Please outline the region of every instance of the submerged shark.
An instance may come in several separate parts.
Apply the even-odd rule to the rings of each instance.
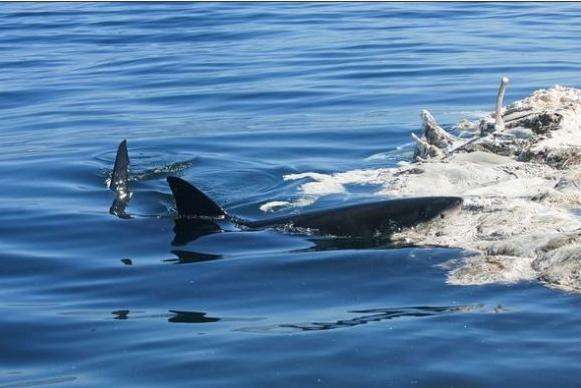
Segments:
[[[183,179],[170,175],[167,180],[174,197],[178,214],[176,221],[176,238],[174,242],[178,244],[192,240],[199,236],[223,230],[222,226],[224,222],[251,229],[282,228],[299,231],[311,231],[326,235],[341,236],[364,236],[387,235],[438,217],[442,218],[459,210],[463,202],[462,198],[451,196],[418,197],[383,200],[303,212],[298,214],[267,218],[258,220],[247,220],[230,214],[202,191]],[[109,212],[123,218],[128,218],[125,209],[131,197],[129,186],[129,160],[126,139],[119,146],[109,188],[117,194]]]

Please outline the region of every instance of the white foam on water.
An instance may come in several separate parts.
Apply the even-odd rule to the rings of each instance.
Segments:
[[[272,212],[281,210],[289,208],[302,207],[309,206],[313,204],[316,200],[315,198],[305,197],[296,199],[295,201],[271,201],[264,204],[260,206],[260,210],[264,212]]]
[[[260,206],[260,210],[264,212],[270,212],[285,208],[291,206],[291,202],[287,201],[272,201],[264,204]]]

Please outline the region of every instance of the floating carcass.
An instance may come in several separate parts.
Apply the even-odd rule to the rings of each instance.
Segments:
[[[558,86],[537,92],[504,108],[501,104],[509,79],[502,78],[495,112],[476,122],[462,121],[449,132],[443,129],[427,110],[421,112],[425,130],[420,137],[412,135],[415,141],[414,162],[394,168],[350,171],[331,175],[306,173],[287,176],[286,179],[311,179],[301,187],[305,194],[343,191],[346,184],[378,184],[381,188],[377,194],[392,197],[435,195],[460,196],[464,201],[462,212],[454,216],[436,220],[397,232],[394,238],[413,244],[463,248],[468,254],[464,258],[446,263],[449,283],[466,285],[538,279],[554,287],[581,292],[581,89]]]

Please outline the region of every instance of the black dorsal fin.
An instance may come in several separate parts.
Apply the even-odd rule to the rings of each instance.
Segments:
[[[227,215],[224,210],[205,194],[195,187],[186,181],[177,177],[170,176],[166,178],[169,185],[174,196],[179,216],[182,217],[206,217],[219,218]]]
[[[127,141],[125,139],[119,144],[111,179],[108,187],[116,193],[116,197],[111,206],[109,212],[121,218],[131,218],[131,216],[126,213],[126,208],[131,198],[131,194],[129,186],[129,160],[127,148]]]
[[[128,192],[129,166],[129,160],[127,148],[127,141],[123,140],[119,145],[112,174],[110,183],[109,188],[117,192]]]

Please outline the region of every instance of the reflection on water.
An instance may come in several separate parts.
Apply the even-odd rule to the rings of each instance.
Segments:
[[[138,311],[133,313],[129,310],[117,310],[110,313],[114,316],[115,320],[141,319],[148,318],[166,318],[168,322],[175,323],[206,323],[217,322],[221,320],[220,318],[206,316],[207,314],[203,312],[191,311],[185,311],[169,310],[169,314],[157,314],[159,315],[144,314]]]
[[[350,250],[368,250],[373,249],[378,250],[409,248],[413,246],[391,241],[388,236],[376,237],[360,237],[356,238],[334,237],[306,235],[295,232],[291,232],[275,229],[270,229],[266,231],[264,236],[249,235],[247,230],[239,230],[234,226],[229,230],[224,230],[224,220],[219,223],[205,219],[175,219],[174,224],[174,238],[171,245],[181,247],[181,249],[174,249],[170,252],[178,258],[163,259],[162,262],[178,264],[188,264],[218,260],[225,257],[224,247],[219,243],[213,244],[206,242],[203,247],[214,249],[214,253],[201,252],[197,250],[196,240],[206,236],[210,236],[217,233],[227,233],[235,241],[242,246],[252,246],[261,243],[267,247],[273,237],[288,238],[295,241],[302,241],[301,247],[296,249],[285,245],[271,248],[271,250],[292,253],[299,253]],[[231,251],[230,246],[227,251]],[[252,253],[251,249],[248,253]]]
[[[367,324],[402,318],[417,318],[432,317],[449,314],[486,312],[484,304],[472,304],[474,305],[450,306],[418,306],[395,308],[383,308],[349,311],[348,314],[356,314],[356,317],[327,322],[283,323],[265,326],[245,327],[234,328],[237,331],[267,333],[275,331],[299,331],[310,332],[349,328]],[[205,312],[195,311],[169,310],[168,314],[146,314],[140,311],[116,310],[111,313],[116,320],[164,318],[171,323],[211,323],[222,321],[237,322],[261,320],[265,318],[222,318],[210,316]],[[497,306],[489,312],[498,313],[508,311],[501,306]]]
[[[110,214],[111,214],[123,219],[130,219],[131,215],[126,212],[127,205],[131,199],[131,194],[125,198],[120,198],[116,196],[111,205],[109,210]]]
[[[389,236],[380,236],[376,237],[361,237],[353,238],[331,237],[312,237],[307,239],[314,244],[313,246],[305,249],[299,250],[299,252],[344,250],[349,249],[394,249],[408,247],[410,246],[406,245],[398,244],[390,239]]]
[[[244,318],[234,317],[221,318],[212,316],[208,316],[208,313],[200,311],[168,310],[168,313],[156,314],[150,314],[140,310],[132,311],[134,310],[123,309],[110,312],[114,320],[132,320],[155,319],[163,319],[170,323],[191,323],[195,324],[212,323],[221,321],[230,322],[240,322],[257,321],[265,318],[258,318],[248,317]]]
[[[35,379],[19,378],[17,382],[9,383],[1,385],[4,388],[28,387],[43,386],[62,386],[63,384],[72,383],[76,381],[79,377],[71,376],[61,376],[59,377],[55,377],[43,379]],[[10,375],[17,376],[21,374],[17,372]]]
[[[162,261],[177,264],[184,264],[200,262],[217,260],[223,258],[224,256],[216,254],[203,253],[183,250],[172,250],[171,252],[178,257],[175,259],[165,259]]]
[[[130,310],[118,310],[114,311],[110,314],[114,315],[114,319],[121,320],[125,320],[129,318],[129,316]]]
[[[168,322],[177,323],[205,323],[216,322],[221,320],[220,318],[210,317],[206,316],[206,313],[202,312],[195,312],[181,311],[169,310],[174,315],[168,319]]]
[[[173,230],[174,232],[174,237],[172,245],[177,246],[181,246],[193,242],[201,237],[224,231],[219,223],[208,219],[176,219]]]
[[[457,313],[468,313],[482,311],[484,305],[480,304],[472,305],[445,307],[435,307],[427,306],[396,308],[375,309],[350,311],[349,313],[356,314],[364,314],[352,318],[339,320],[330,322],[314,322],[290,324],[291,323],[269,326],[240,329],[244,331],[265,332],[280,331],[322,331],[347,328],[366,324],[374,322],[378,322],[400,318],[417,318],[437,316],[439,315]]]

